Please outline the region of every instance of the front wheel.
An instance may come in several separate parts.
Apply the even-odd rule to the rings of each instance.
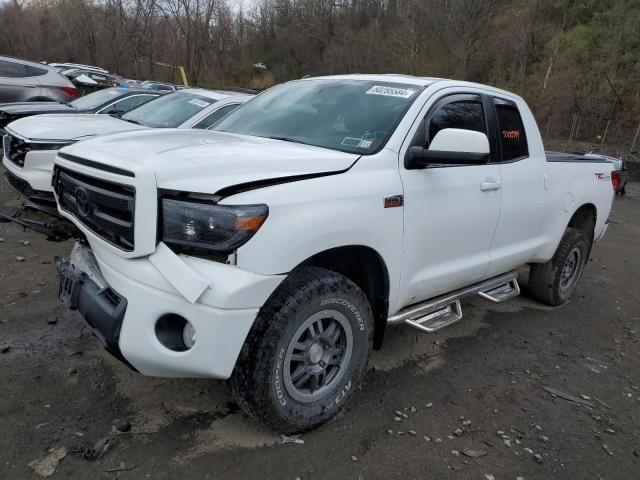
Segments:
[[[250,415],[277,432],[291,434],[314,428],[329,420],[339,411],[353,393],[365,369],[372,342],[372,311],[366,296],[356,284],[338,273],[315,267],[308,267],[292,273],[283,283],[262,308],[246,340],[229,383],[232,393],[240,406]]]
[[[529,291],[533,297],[551,306],[558,306],[567,302],[575,290],[581,278],[589,254],[590,246],[588,240],[582,231],[568,227],[552,259],[543,264],[533,264],[530,269],[529,280]]]

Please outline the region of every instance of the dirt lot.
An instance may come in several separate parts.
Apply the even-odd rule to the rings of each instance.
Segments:
[[[78,315],[65,312],[57,302],[53,256],[69,253],[71,244],[55,244],[8,224],[0,224],[0,365],[0,479],[39,478],[28,465],[54,448],[68,449],[51,478],[158,479],[205,478],[316,479],[371,478],[472,479],[636,479],[640,477],[640,188],[633,186],[626,197],[617,200],[607,238],[594,249],[576,298],[562,309],[547,308],[523,296],[500,307],[475,299],[464,303],[464,321],[441,334],[429,336],[401,326],[390,330],[383,350],[373,354],[365,383],[343,414],[323,427],[300,437],[304,444],[286,443],[246,418],[228,396],[224,382],[146,378],[132,372],[104,353]],[[83,459],[81,451],[107,435],[112,444],[100,460],[92,462]],[[15,198],[2,182],[0,204],[3,209],[15,204]],[[131,432],[120,433],[112,427],[122,417],[132,424]],[[573,401],[550,395],[545,386],[573,396]]]

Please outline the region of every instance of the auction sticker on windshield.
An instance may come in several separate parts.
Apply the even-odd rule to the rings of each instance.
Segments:
[[[416,92],[415,90],[383,86],[372,86],[365,94],[372,95],[379,95],[386,96],[403,98],[407,99],[412,97]]]
[[[188,102],[190,103],[201,108],[204,108],[208,106],[210,104],[206,102],[198,99],[192,99]]]

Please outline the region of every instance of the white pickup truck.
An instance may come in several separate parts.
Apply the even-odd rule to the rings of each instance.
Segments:
[[[111,352],[146,376],[229,378],[232,392],[245,411],[278,432],[293,433],[314,427],[333,417],[357,388],[371,348],[380,348],[387,323],[405,323],[429,333],[462,319],[460,299],[475,294],[499,303],[519,294],[515,269],[529,263],[529,292],[553,307],[565,303],[578,285],[593,242],[604,235],[613,196],[609,162],[558,154],[546,156],[535,120],[525,102],[515,94],[478,84],[398,75],[348,75],[297,80],[268,90],[230,114],[211,131],[149,130],[98,137],[59,150],[52,179],[60,214],[72,221],[86,236],[77,243],[68,262],[58,258],[61,300],[81,313]]]

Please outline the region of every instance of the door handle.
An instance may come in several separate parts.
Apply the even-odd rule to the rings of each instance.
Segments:
[[[32,88],[36,88],[36,85],[30,84],[24,84],[26,85],[22,85],[23,87]]]
[[[502,188],[502,186],[501,182],[494,180],[496,179],[488,178],[481,184],[481,191],[489,191],[498,190]]]

